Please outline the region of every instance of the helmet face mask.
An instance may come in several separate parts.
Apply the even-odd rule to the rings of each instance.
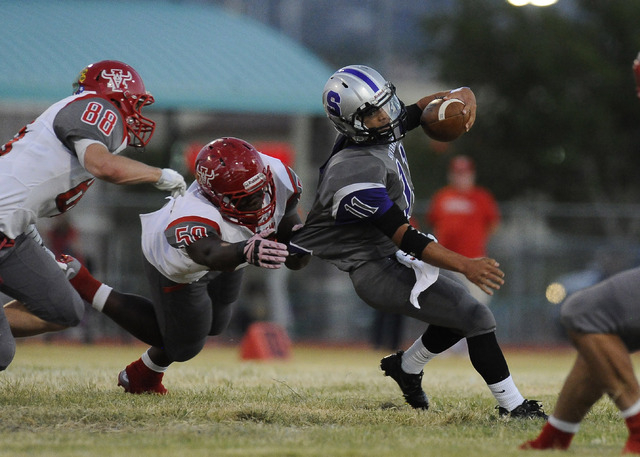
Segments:
[[[204,146],[197,156],[195,163],[196,178],[201,192],[213,204],[218,207],[222,216],[230,222],[250,228],[254,232],[260,227],[268,223],[273,217],[276,205],[275,194],[275,187],[272,173],[269,167],[265,167],[256,149],[248,143],[242,140],[234,138],[220,138]]]
[[[357,65],[352,65],[341,69],[334,73],[326,84],[323,95],[323,102],[326,114],[339,132],[347,136],[357,143],[385,144],[400,140],[406,133],[406,110],[403,103],[397,98],[395,87],[387,81],[376,71],[368,67]],[[366,118],[381,110],[388,118],[387,125],[367,126]]]
[[[112,102],[117,108],[123,118],[127,132],[129,145],[140,148],[146,146],[150,140],[155,130],[155,122],[143,116],[141,111],[144,106],[151,105],[154,101],[153,96],[146,90],[141,77],[131,66],[119,61],[106,60],[91,64],[82,70],[73,84],[73,93],[78,94],[88,91],[96,92],[100,96]]]
[[[373,105],[367,104],[363,107],[357,110],[353,117],[353,126],[367,132],[372,140],[377,143],[393,142],[402,138],[404,134],[400,135],[399,129],[402,123],[406,118],[406,112],[404,112],[404,106],[400,100],[395,95],[395,89],[383,92],[383,97]],[[373,116],[378,116],[381,115],[387,119],[387,124],[376,127],[371,126],[367,119]]]

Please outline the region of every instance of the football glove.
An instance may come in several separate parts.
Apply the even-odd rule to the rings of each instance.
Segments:
[[[183,176],[174,170],[167,168],[162,169],[162,174],[160,178],[154,185],[158,189],[167,191],[171,191],[171,195],[175,198],[180,195],[184,195],[187,186]]]
[[[286,245],[278,242],[266,239],[269,236],[275,231],[272,229],[254,235],[246,241],[243,250],[243,255],[248,263],[264,268],[271,269],[279,269],[285,261],[288,254]]]

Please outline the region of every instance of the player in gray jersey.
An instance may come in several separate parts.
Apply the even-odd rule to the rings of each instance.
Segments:
[[[326,113],[339,133],[330,157],[322,167],[314,203],[303,228],[295,234],[291,242],[292,249],[323,258],[349,274],[358,295],[369,305],[378,310],[410,316],[429,324],[423,335],[406,351],[401,351],[381,359],[381,369],[398,383],[407,402],[414,408],[427,409],[430,403],[422,387],[423,368],[427,362],[463,338],[467,339],[471,361],[497,400],[500,414],[515,417],[546,417],[537,400],[525,400],[515,385],[495,334],[495,320],[489,308],[472,297],[463,286],[439,272],[439,268],[460,272],[489,295],[503,284],[503,274],[495,260],[487,258],[470,259],[440,246],[433,236],[421,233],[408,223],[414,202],[414,190],[406,154],[401,140],[408,130],[418,127],[422,110],[435,98],[458,98],[464,101],[470,114],[467,130],[475,120],[475,96],[468,87],[430,95],[407,107],[396,96],[394,86],[373,69],[365,66],[352,65],[340,69],[331,76],[324,88],[323,102]]]
[[[85,312],[83,301],[69,283],[50,251],[46,250],[35,226],[38,218],[59,215],[75,206],[96,178],[117,184],[151,183],[161,190],[183,193],[186,187],[183,177],[173,170],[156,168],[117,154],[127,146],[142,148],[149,142],[156,124],[142,115],[141,109],[154,101],[137,72],[127,64],[115,61],[102,61],[90,65],[81,71],[73,85],[74,94],[52,105],[34,121],[23,128],[0,149],[0,291],[15,299],[0,309],[0,370],[5,370],[15,355],[15,336],[28,336],[44,330],[61,329],[77,325]],[[14,325],[13,335],[9,328],[8,316]],[[34,314],[40,321],[31,319]]]
[[[578,353],[576,360],[562,388],[553,413],[536,438],[522,444],[519,448],[529,450],[568,449],[574,436],[578,432],[581,422],[594,404],[604,395],[609,396],[619,410],[629,431],[628,438],[622,451],[623,454],[640,454],[640,388],[629,353],[640,350],[640,315],[638,303],[640,296],[640,268],[635,268],[615,275],[589,288],[573,293],[561,306],[561,321]],[[640,53],[632,65],[636,86],[636,94],[640,99]]]

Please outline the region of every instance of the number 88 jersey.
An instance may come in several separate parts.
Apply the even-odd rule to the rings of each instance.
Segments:
[[[13,239],[22,233],[29,224],[35,223],[38,218],[59,215],[75,206],[95,179],[83,166],[84,152],[88,144],[96,142],[105,145],[110,152],[116,154],[126,147],[127,139],[121,114],[111,102],[92,93],[70,96],[52,105],[34,121],[25,127],[0,149],[0,232]],[[84,145],[76,150],[76,144],[79,140]]]

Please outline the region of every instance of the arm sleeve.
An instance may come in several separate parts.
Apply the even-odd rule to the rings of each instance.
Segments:
[[[432,234],[425,234],[415,229],[410,223],[400,242],[399,247],[401,250],[415,257],[420,258],[425,247],[430,243],[437,240]],[[406,218],[403,212],[397,205],[393,205],[387,212],[373,222],[373,224],[391,239],[399,227],[405,224],[409,223]]]
[[[418,106],[417,104],[413,104],[406,107],[407,115],[407,129],[412,130],[420,126],[420,119],[422,114],[422,110]]]
[[[393,204],[386,212],[376,219],[371,222],[388,237],[391,239],[399,227],[409,222],[404,213],[396,204]]]

